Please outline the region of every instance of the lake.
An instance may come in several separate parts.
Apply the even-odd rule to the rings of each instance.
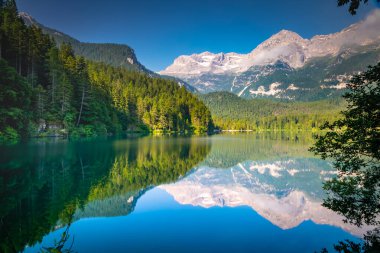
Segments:
[[[342,217],[321,206],[324,196],[322,182],[337,175],[329,163],[313,156],[308,150],[313,140],[310,135],[271,134],[224,134],[200,137],[148,137],[118,139],[114,138],[74,141],[53,139],[49,140],[36,140],[21,144],[0,147],[0,178],[1,252],[53,252],[53,248],[75,252],[314,252],[326,247],[330,250],[339,240],[350,239],[358,242],[365,230],[343,223]]]

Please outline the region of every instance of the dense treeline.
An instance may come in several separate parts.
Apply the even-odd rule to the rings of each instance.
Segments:
[[[212,128],[211,116],[206,106],[184,88],[179,86],[176,82],[150,77],[145,74],[87,61],[82,57],[77,57],[69,44],[63,44],[58,48],[50,37],[42,33],[41,29],[33,25],[28,27],[18,15],[17,8],[14,0],[0,1],[0,79],[1,83],[0,92],[0,139],[18,139],[23,136],[38,135],[66,135],[89,136],[101,134],[118,133],[126,130],[204,132]]]
[[[141,124],[151,130],[188,131],[205,132],[212,128],[211,114],[206,106],[196,97],[186,90],[184,86],[180,87],[176,82],[158,78],[152,78],[144,74],[137,72],[131,72],[123,68],[116,68],[100,63],[89,64],[89,76],[90,82],[103,91],[107,93],[112,101],[113,106],[122,120],[122,129],[126,128],[128,124],[133,126]]]
[[[241,98],[234,94],[227,92],[216,92],[198,96],[208,106],[213,116],[213,120],[216,126],[224,130],[244,130],[265,131],[288,130],[292,131],[305,130],[317,130],[325,121],[332,120],[339,118],[339,113],[345,106],[344,101],[340,98],[311,102],[282,101],[266,99],[254,99],[248,100]]]

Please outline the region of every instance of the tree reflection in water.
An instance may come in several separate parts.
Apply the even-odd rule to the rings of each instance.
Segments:
[[[101,140],[74,142],[70,141],[27,143],[8,147],[0,147],[0,152],[8,156],[0,156],[0,252],[19,252],[24,250],[27,245],[31,246],[42,241],[43,237],[59,227],[67,226],[61,238],[52,246],[43,244],[41,252],[70,252],[73,243],[70,239],[69,230],[71,224],[81,217],[74,216],[89,203],[95,203],[112,198],[117,201],[123,199],[117,197],[130,195],[133,200],[122,215],[126,215],[132,211],[139,196],[148,188],[159,184],[172,182],[183,176],[206,157],[211,147],[207,139],[181,138],[149,137],[145,138],[122,140]]]
[[[64,232],[63,232],[59,241],[54,243],[54,246],[50,247],[43,247],[41,250],[42,253],[69,253],[74,252],[72,249],[74,242],[74,236],[70,245],[67,249],[64,249],[64,247],[69,241],[70,236],[69,231],[71,224],[72,223],[69,223],[66,228]]]

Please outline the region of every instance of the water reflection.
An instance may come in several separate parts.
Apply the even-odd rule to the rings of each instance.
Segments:
[[[0,252],[18,252],[28,245],[33,245],[42,240],[43,236],[52,231],[71,223],[72,219],[76,220],[82,217],[95,216],[125,215],[131,212],[137,199],[146,189],[158,184],[171,182],[185,175],[188,171],[205,158],[211,148],[208,139],[176,138],[153,138],[150,137],[126,141],[116,140],[102,140],[79,142],[58,141],[38,142],[7,147],[1,147],[0,174],[0,213],[1,217],[0,238]]]
[[[304,136],[280,134],[219,135],[208,137],[177,138],[173,137],[148,137],[124,140],[110,139],[76,142],[61,141],[39,142],[0,148],[1,155],[0,160],[0,213],[1,217],[0,238],[0,252],[7,252],[52,250],[99,251],[105,250],[151,252],[157,244],[168,252],[188,251],[192,252],[201,250],[193,240],[200,240],[204,251],[220,252],[236,248],[233,244],[239,242],[239,251],[246,252],[266,247],[258,241],[253,246],[251,236],[266,237],[263,233],[258,233],[243,224],[257,224],[269,231],[267,237],[276,234],[285,238],[278,238],[278,247],[272,252],[293,252],[288,241],[297,240],[311,225],[305,221],[310,220],[317,224],[327,224],[337,227],[334,231],[323,227],[312,227],[311,235],[318,237],[315,231],[329,231],[328,238],[334,241],[343,233],[338,227],[354,235],[362,235],[364,229],[351,226],[342,222],[342,217],[321,206],[324,193],[321,186],[324,180],[334,177],[335,173],[330,164],[314,157],[308,151],[312,138],[310,134]],[[215,242],[227,234],[221,233],[218,215],[237,232],[229,235],[230,243],[215,246]],[[326,245],[315,240],[312,244],[296,245],[300,250],[310,245],[314,251]],[[301,234],[294,231],[286,235],[279,233],[278,228],[286,230],[298,227]],[[107,234],[93,234],[94,230],[108,230]],[[235,210],[215,209],[209,207],[230,207]],[[259,215],[270,222],[268,226],[260,220]],[[249,213],[239,207],[246,206],[251,208]],[[142,213],[137,211],[152,206]],[[73,240],[68,237],[68,227]],[[168,241],[168,233],[173,240]],[[236,222],[237,216],[242,223]],[[202,241],[208,236],[208,241]],[[234,237],[237,233],[240,238]],[[203,210],[200,215],[199,208]]]
[[[360,228],[343,222],[343,217],[321,205],[325,196],[322,186],[322,182],[335,176],[336,172],[328,162],[312,157],[307,151],[308,145],[285,139],[256,138],[254,139],[241,135],[237,137],[227,136],[220,136],[213,139],[212,150],[206,160],[189,176],[173,184],[159,186],[173,196],[175,200],[182,204],[188,204],[207,208],[215,206],[224,207],[248,206],[275,225],[283,229],[288,229],[296,227],[305,221],[310,220],[318,224],[326,224],[339,227],[355,235],[360,236],[368,229],[364,227]],[[227,158],[231,157],[232,161]]]

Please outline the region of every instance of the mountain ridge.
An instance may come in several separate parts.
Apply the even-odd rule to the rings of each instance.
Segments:
[[[176,81],[181,86],[185,86],[185,88],[191,92],[196,93],[198,89],[196,89],[184,81],[178,78],[169,76],[160,75],[150,70],[143,65],[138,60],[133,48],[125,44],[113,43],[100,43],[82,42],[69,35],[52,28],[46,26],[40,23],[34,18],[26,12],[20,12],[19,15],[27,26],[35,25],[42,29],[43,33],[50,35],[54,39],[58,47],[64,43],[70,43],[76,55],[82,56],[87,59],[97,62],[101,62],[116,67],[123,67],[133,71],[143,72],[151,77],[162,77],[162,78]]]
[[[181,63],[181,59],[190,58],[194,60],[198,58],[207,59],[211,59],[211,57],[222,56],[222,60],[225,60],[225,56],[232,56],[241,57],[244,62],[246,56],[251,62],[248,68],[257,65],[262,65],[260,59],[255,58],[260,54],[262,50],[279,46],[293,46],[292,43],[297,43],[297,46],[300,46],[306,49],[307,59],[329,55],[329,54],[336,55],[344,46],[351,45],[368,45],[380,41],[380,32],[377,28],[380,23],[380,10],[378,10],[373,12],[365,19],[349,26],[335,33],[323,35],[316,35],[309,39],[302,38],[297,32],[284,29],[266,39],[251,51],[246,54],[240,54],[233,52],[224,53],[226,52],[213,53],[206,51],[198,54],[184,55],[177,57],[172,65],[168,66],[165,70],[159,71],[159,73],[172,73],[170,70],[176,62]],[[353,40],[348,40],[348,38],[357,37],[351,32],[355,32],[361,35],[365,34],[366,38],[360,37]],[[298,66],[296,63],[284,61],[294,68],[301,67],[304,65],[303,64]],[[330,48],[326,49],[325,45],[330,45]],[[279,59],[277,58],[270,63],[273,63]],[[319,43],[325,43],[321,46],[318,46]],[[218,57],[216,60],[220,60]],[[204,67],[207,64],[203,64]]]
[[[111,65],[115,67],[125,67],[131,70],[154,73],[145,68],[137,59],[135,55],[134,50],[130,47],[124,44],[110,43],[98,43],[82,42],[76,39],[69,35],[52,28],[46,26],[40,23],[30,15],[25,12],[20,12],[19,15],[24,21],[27,26],[35,25],[43,30],[42,31],[46,34],[48,34],[53,37],[58,46],[62,45],[64,43],[70,43],[72,46],[75,53],[88,59],[99,62],[103,62]],[[97,49],[101,51],[108,50],[104,47],[111,46],[118,47],[122,54],[118,57],[123,57],[117,63],[106,59],[102,59],[98,50],[99,55],[90,54],[88,51],[96,52],[93,47],[98,47]]]
[[[320,94],[323,89],[331,89],[331,96],[334,90],[345,88],[344,83],[349,81],[352,75],[367,68],[362,66],[364,62],[368,65],[377,63],[380,59],[380,10],[376,10],[360,22],[353,24],[338,32],[326,35],[316,35],[309,39],[302,38],[299,34],[288,30],[282,30],[268,38],[247,54],[239,54],[234,52],[213,54],[207,51],[199,54],[181,55],[174,60],[173,64],[157,73],[175,76],[184,80],[197,88],[200,92],[205,93],[216,91],[230,91],[241,96],[248,98],[260,96],[270,96],[279,98],[296,99],[301,96],[294,96],[293,93],[298,93],[314,87]],[[275,65],[287,66],[288,70],[274,68]],[[311,73],[312,77],[298,75],[305,72]],[[286,76],[293,76],[298,82],[294,83]],[[355,61],[355,59],[364,56],[366,61]],[[278,86],[278,92],[272,91],[271,86]],[[337,70],[340,65],[345,66],[346,69]],[[349,66],[348,62],[354,62],[353,66]],[[318,65],[320,69],[315,69],[313,65]],[[303,83],[309,84],[303,88]],[[282,78],[278,76],[281,71]],[[364,54],[370,52],[369,56]],[[269,84],[268,78],[272,80]],[[321,95],[321,99],[326,97]]]

